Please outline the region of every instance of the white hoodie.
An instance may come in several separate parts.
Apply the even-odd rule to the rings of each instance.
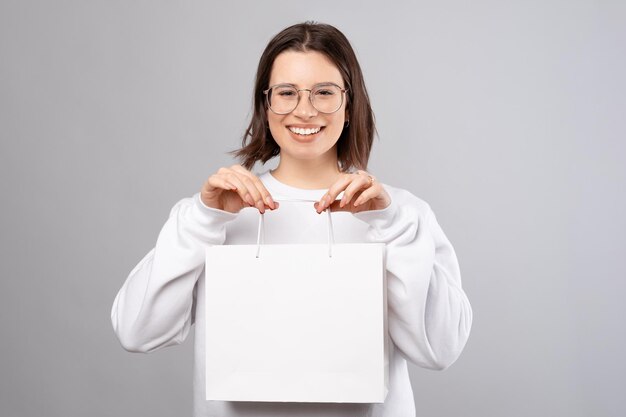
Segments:
[[[393,201],[386,209],[356,213],[333,212],[334,239],[336,243],[381,242],[386,243],[388,326],[391,343],[390,349],[389,390],[384,404],[239,403],[205,400],[204,276],[205,272],[205,247],[212,245],[257,243],[258,210],[250,207],[235,214],[207,207],[200,200],[199,193],[176,203],[160,233],[155,246],[131,272],[114,301],[111,314],[113,327],[123,347],[132,352],[150,352],[168,346],[182,343],[195,322],[194,417],[247,417],[271,416],[308,417],[393,417],[416,416],[406,360],[422,367],[438,370],[446,369],[458,358],[468,339],[472,322],[471,306],[462,288],[458,262],[453,248],[444,234],[428,204],[407,191],[383,184]],[[265,236],[265,243],[321,243],[327,241],[327,225],[325,215],[318,215],[311,203],[285,202],[275,211],[266,210],[266,219],[280,215]],[[267,171],[258,176],[275,200],[300,199],[318,200],[327,190],[305,190],[282,184]]]

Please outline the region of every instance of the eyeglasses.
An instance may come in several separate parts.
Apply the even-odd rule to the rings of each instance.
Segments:
[[[333,83],[322,83],[314,86],[310,89],[297,89],[293,84],[280,84],[272,86],[263,91],[266,97],[267,104],[271,111],[277,114],[282,115],[290,113],[298,106],[300,99],[299,91],[308,91],[310,104],[320,113],[330,114],[339,110],[343,103],[344,95],[349,89],[344,89]]]

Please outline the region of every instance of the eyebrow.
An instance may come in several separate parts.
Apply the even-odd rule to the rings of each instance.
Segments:
[[[312,85],[312,88],[317,86],[334,85],[338,86],[338,87],[343,89],[340,84],[330,81],[326,81],[322,82],[316,83]],[[271,85],[274,86],[289,86],[293,87],[297,89],[298,87],[299,86],[293,83],[278,83],[276,84]]]

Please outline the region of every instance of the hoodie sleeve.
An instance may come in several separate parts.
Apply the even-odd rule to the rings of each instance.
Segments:
[[[224,244],[226,223],[236,218],[237,214],[207,207],[200,201],[200,194],[196,193],[193,197],[182,199],[172,209],[168,219],[160,232],[155,246],[136,266],[130,273],[115,299],[112,307],[111,316],[113,328],[122,345],[126,350],[136,352],[150,352],[163,347],[183,343],[189,331],[193,320],[194,289],[198,278],[204,269],[206,246]]]
[[[459,266],[453,247],[443,232],[428,204],[406,191],[385,186],[392,198],[392,202],[386,209],[356,213],[356,217],[368,223],[367,241],[386,243],[386,255],[388,310],[388,323],[390,336],[395,345],[408,360],[421,367],[437,370],[447,369],[459,357],[468,339],[472,322],[472,310],[468,299],[462,288]]]

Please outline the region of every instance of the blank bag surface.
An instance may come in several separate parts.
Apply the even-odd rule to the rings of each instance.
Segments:
[[[209,247],[206,251],[206,400],[241,401],[383,403],[387,392],[388,368],[384,244],[374,243],[352,244],[333,244],[331,258],[328,244],[250,245],[226,245]]]

